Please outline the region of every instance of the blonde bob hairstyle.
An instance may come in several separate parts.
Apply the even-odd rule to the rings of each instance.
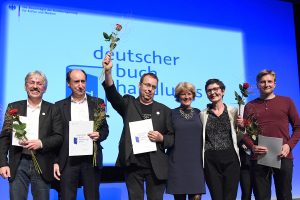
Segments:
[[[187,91],[191,92],[193,96],[193,101],[195,98],[196,93],[195,90],[195,86],[192,84],[188,82],[181,82],[179,83],[178,83],[175,89],[175,98],[177,102],[180,102],[180,97],[179,99],[180,93],[181,93],[185,91]]]

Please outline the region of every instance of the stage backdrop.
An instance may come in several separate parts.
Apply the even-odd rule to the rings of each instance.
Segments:
[[[49,83],[44,99],[53,102],[64,98],[71,93],[65,82],[65,75],[68,70],[77,68],[84,69],[88,75],[87,90],[88,94],[106,99],[99,78],[102,69],[101,62],[105,54],[109,49],[109,43],[104,40],[102,33],[106,32],[110,34],[114,29],[116,23],[122,24],[123,28],[118,35],[120,39],[112,57],[114,62],[113,77],[118,90],[122,94],[130,94],[138,96],[138,83],[141,75],[146,72],[155,72],[159,78],[159,83],[156,92],[155,99],[174,109],[178,105],[174,98],[174,89],[177,83],[184,81],[192,82],[196,87],[196,96],[193,106],[203,109],[208,102],[203,86],[208,78],[219,78],[226,84],[225,102],[237,106],[234,96],[234,91],[239,91],[238,85],[246,81],[251,84],[249,100],[258,97],[258,92],[255,85],[255,76],[261,69],[274,69],[277,74],[276,94],[287,95],[292,98],[300,111],[299,81],[296,56],[295,35],[292,4],[276,0],[260,0],[242,1],[228,0],[224,4],[219,1],[163,1],[155,0],[147,2],[119,1],[69,1],[58,2],[51,0],[30,0],[26,1],[6,1],[1,4],[0,52],[1,78],[1,118],[8,102],[27,98],[24,89],[24,77],[31,70],[41,70],[47,75]],[[118,143],[122,127],[122,120],[107,101],[108,122],[110,126],[110,134],[107,140],[102,143],[104,155],[104,166],[114,166],[118,150]],[[127,199],[124,184],[106,184],[101,188],[103,199]],[[300,196],[300,181],[295,178],[300,176],[300,160],[299,146],[293,150],[295,155],[293,189],[293,196]],[[8,185],[6,180],[0,180],[0,194],[8,200]],[[57,199],[54,191],[50,199]],[[203,199],[210,199],[209,192]],[[80,189],[79,195],[83,196]],[[166,195],[166,199],[171,197]]]

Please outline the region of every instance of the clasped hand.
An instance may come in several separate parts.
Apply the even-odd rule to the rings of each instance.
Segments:
[[[163,136],[160,132],[156,131],[149,131],[148,134],[148,139],[149,137],[150,141],[155,142],[163,142]]]
[[[108,54],[106,54],[104,60],[103,58],[102,64],[105,70],[106,71],[110,71],[112,68],[113,64],[112,63],[111,56],[108,52]]]
[[[42,144],[41,140],[37,139],[38,140],[30,140],[20,141],[20,145],[21,145],[25,148],[29,150],[37,150],[42,148]]]
[[[253,153],[258,154],[264,154],[268,152],[268,151],[267,147],[257,145],[253,145],[252,149]],[[284,144],[282,147],[281,153],[278,156],[282,158],[283,158],[287,157],[290,152],[290,148],[288,144]]]
[[[90,132],[92,133],[88,133],[88,135],[93,141],[97,141],[100,137],[100,133],[98,132]]]

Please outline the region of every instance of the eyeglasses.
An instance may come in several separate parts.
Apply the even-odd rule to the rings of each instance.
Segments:
[[[206,92],[208,94],[212,94],[214,91],[214,93],[218,91],[220,88],[221,87],[214,87],[216,88],[207,89]]]
[[[31,86],[38,85],[36,86],[40,87],[44,86],[44,83],[39,82],[35,82],[33,81],[31,82],[25,82],[29,85]]]
[[[149,83],[142,83],[146,88],[150,88],[154,90],[158,87],[156,85],[152,85]]]

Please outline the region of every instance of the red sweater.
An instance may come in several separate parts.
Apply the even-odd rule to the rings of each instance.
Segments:
[[[258,98],[247,103],[244,110],[244,119],[247,119],[249,115],[253,114],[259,125],[262,135],[272,137],[283,138],[283,144],[288,144],[292,150],[300,138],[300,119],[296,108],[292,100],[288,97],[280,96],[276,96],[275,98],[267,100],[263,100]],[[243,139],[248,147],[252,150],[253,142],[249,136],[245,135]],[[287,158],[293,159],[292,152],[291,150]],[[290,136],[289,124],[291,124],[292,129],[292,133]]]

